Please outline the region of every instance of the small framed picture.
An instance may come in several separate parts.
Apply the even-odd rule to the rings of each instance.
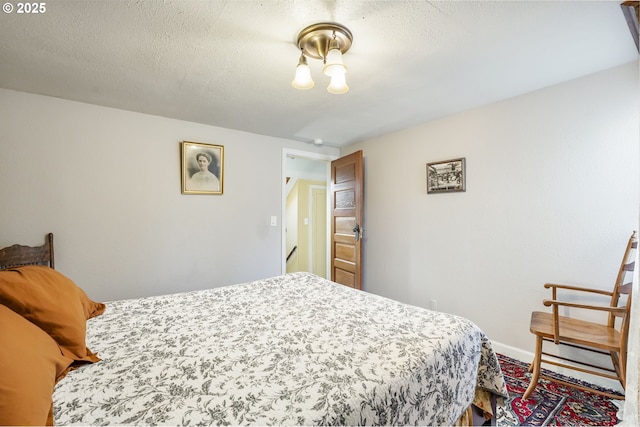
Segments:
[[[466,191],[465,157],[443,161],[427,163],[426,167],[427,171],[427,193],[462,192]]]
[[[220,145],[216,145],[184,141],[181,144],[181,170],[182,194],[223,194],[224,166],[224,147]]]

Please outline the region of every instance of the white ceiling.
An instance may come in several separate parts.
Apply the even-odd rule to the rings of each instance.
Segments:
[[[341,146],[637,60],[639,55],[617,1],[491,1],[267,0],[163,1],[141,0],[48,0],[44,14],[17,14],[17,1],[8,0],[14,7],[13,13],[0,13],[0,87],[308,142],[320,137],[326,145]],[[328,79],[320,73],[321,61],[309,59],[316,86],[305,92],[290,87],[299,55],[295,42],[299,31],[310,24],[331,20],[347,26],[354,35],[353,46],[344,56],[350,93],[335,96],[327,92]]]

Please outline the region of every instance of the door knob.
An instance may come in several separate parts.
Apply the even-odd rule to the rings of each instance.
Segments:
[[[359,224],[356,223],[356,224],[352,231],[354,232],[355,241],[359,241],[361,233],[361,230]]]

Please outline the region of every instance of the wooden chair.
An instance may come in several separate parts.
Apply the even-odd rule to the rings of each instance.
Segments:
[[[548,283],[543,286],[552,289],[552,299],[543,301],[544,306],[552,306],[552,313],[540,312],[532,312],[530,330],[536,337],[536,346],[534,359],[528,370],[532,373],[531,383],[522,397],[527,400],[534,390],[540,377],[550,378],[541,373],[541,363],[546,363],[620,381],[624,389],[631,302],[632,278],[635,265],[635,251],[637,247],[637,236],[635,230],[629,239],[619,271],[612,291]],[[543,342],[551,342],[557,345],[565,345],[584,350],[610,355],[613,368],[599,366],[582,361],[543,352]],[[609,296],[609,305],[595,305],[558,301],[558,289],[565,293],[579,292]],[[606,322],[599,323],[559,315],[559,307],[568,307],[572,309],[581,309],[608,313]],[[584,386],[577,386],[578,388],[619,399],[625,399],[622,396]],[[571,362],[575,365],[564,364],[559,360]],[[565,383],[554,376],[553,381]],[[546,360],[542,355],[554,358]]]
[[[27,265],[44,265],[55,269],[53,242],[53,233],[48,233],[45,237],[44,245],[31,247],[15,244],[11,246],[0,249],[0,270]]]

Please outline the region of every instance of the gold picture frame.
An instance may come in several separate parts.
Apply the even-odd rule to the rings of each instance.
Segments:
[[[466,158],[458,158],[449,160],[428,163],[426,164],[427,174],[427,193],[465,192],[466,190]]]
[[[219,195],[223,194],[224,170],[224,146],[197,142],[183,141],[181,144],[181,174],[182,194],[206,194]]]

